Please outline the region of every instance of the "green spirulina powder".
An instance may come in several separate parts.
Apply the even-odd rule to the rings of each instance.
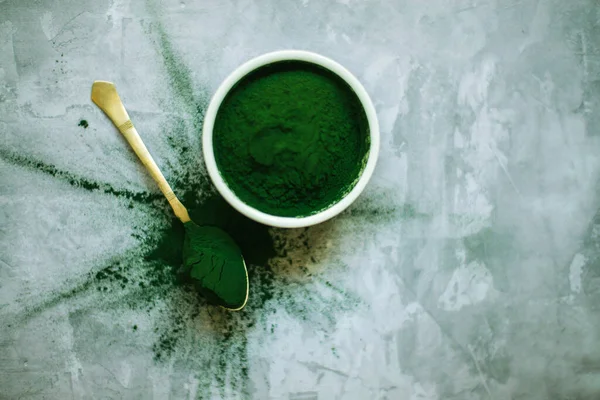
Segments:
[[[330,71],[309,63],[297,61],[283,61],[264,66],[245,76],[228,94],[218,110],[213,132],[214,154],[218,168],[227,185],[242,201],[259,210],[276,216],[299,217],[314,214],[336,203],[354,186],[366,161],[370,145],[367,119],[360,100],[346,82]]]
[[[183,249],[183,260],[184,268],[188,271],[196,284],[196,288],[209,302],[233,309],[239,309],[246,303],[248,290],[248,278],[243,257],[240,249],[230,236],[219,228],[212,226],[199,226],[190,221],[184,224],[186,234]]]

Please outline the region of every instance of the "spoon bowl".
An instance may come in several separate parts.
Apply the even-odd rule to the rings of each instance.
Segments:
[[[205,298],[211,302],[216,303],[230,310],[236,311],[242,309],[247,302],[249,289],[249,284],[246,265],[239,248],[231,236],[221,229],[213,226],[200,226],[191,221],[184,224],[186,234],[183,247],[184,270],[188,272],[195,282],[198,290]],[[225,278],[229,279],[226,285],[222,284]]]

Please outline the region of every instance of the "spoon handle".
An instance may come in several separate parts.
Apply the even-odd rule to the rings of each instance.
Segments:
[[[92,101],[104,112],[123,135],[154,180],[158,185],[161,191],[169,202],[176,216],[184,223],[189,222],[190,218],[187,210],[175,195],[173,191],[161,172],[132,123],[126,110],[122,103],[113,83],[104,81],[94,81],[92,88]]]

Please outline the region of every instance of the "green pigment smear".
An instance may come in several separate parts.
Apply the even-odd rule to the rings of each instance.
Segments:
[[[228,94],[218,111],[213,134],[215,159],[225,181],[240,199],[258,210],[280,216],[306,216],[325,209],[336,202],[352,188],[364,166],[369,147],[368,125],[364,110],[357,96],[345,82],[329,71],[305,62],[285,61],[262,67],[243,78]]]
[[[70,172],[64,171],[51,164],[25,156],[14,153],[4,148],[0,148],[0,158],[13,165],[28,169],[37,171],[61,180],[74,187],[80,188],[92,192],[99,192],[131,200],[130,207],[133,207],[133,202],[150,205],[159,204],[158,202],[164,202],[164,197],[162,194],[145,192],[138,192],[122,189],[116,189],[109,184],[97,182],[88,178],[82,177]]]

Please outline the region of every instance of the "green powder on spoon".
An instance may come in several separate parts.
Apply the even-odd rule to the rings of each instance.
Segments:
[[[184,268],[194,280],[196,288],[209,302],[221,305],[226,308],[234,310],[242,308],[246,302],[248,294],[248,278],[243,257],[240,249],[230,236],[219,228],[211,226],[200,226],[191,221],[184,224],[186,232],[183,250],[183,260]]]
[[[262,67],[245,76],[228,94],[218,110],[213,132],[213,142],[215,159],[220,172],[227,185],[242,201],[259,210],[276,216],[299,217],[314,214],[334,204],[350,191],[358,179],[367,159],[369,147],[369,135],[367,118],[360,100],[348,84],[335,74],[314,64],[298,61],[282,61]]]

